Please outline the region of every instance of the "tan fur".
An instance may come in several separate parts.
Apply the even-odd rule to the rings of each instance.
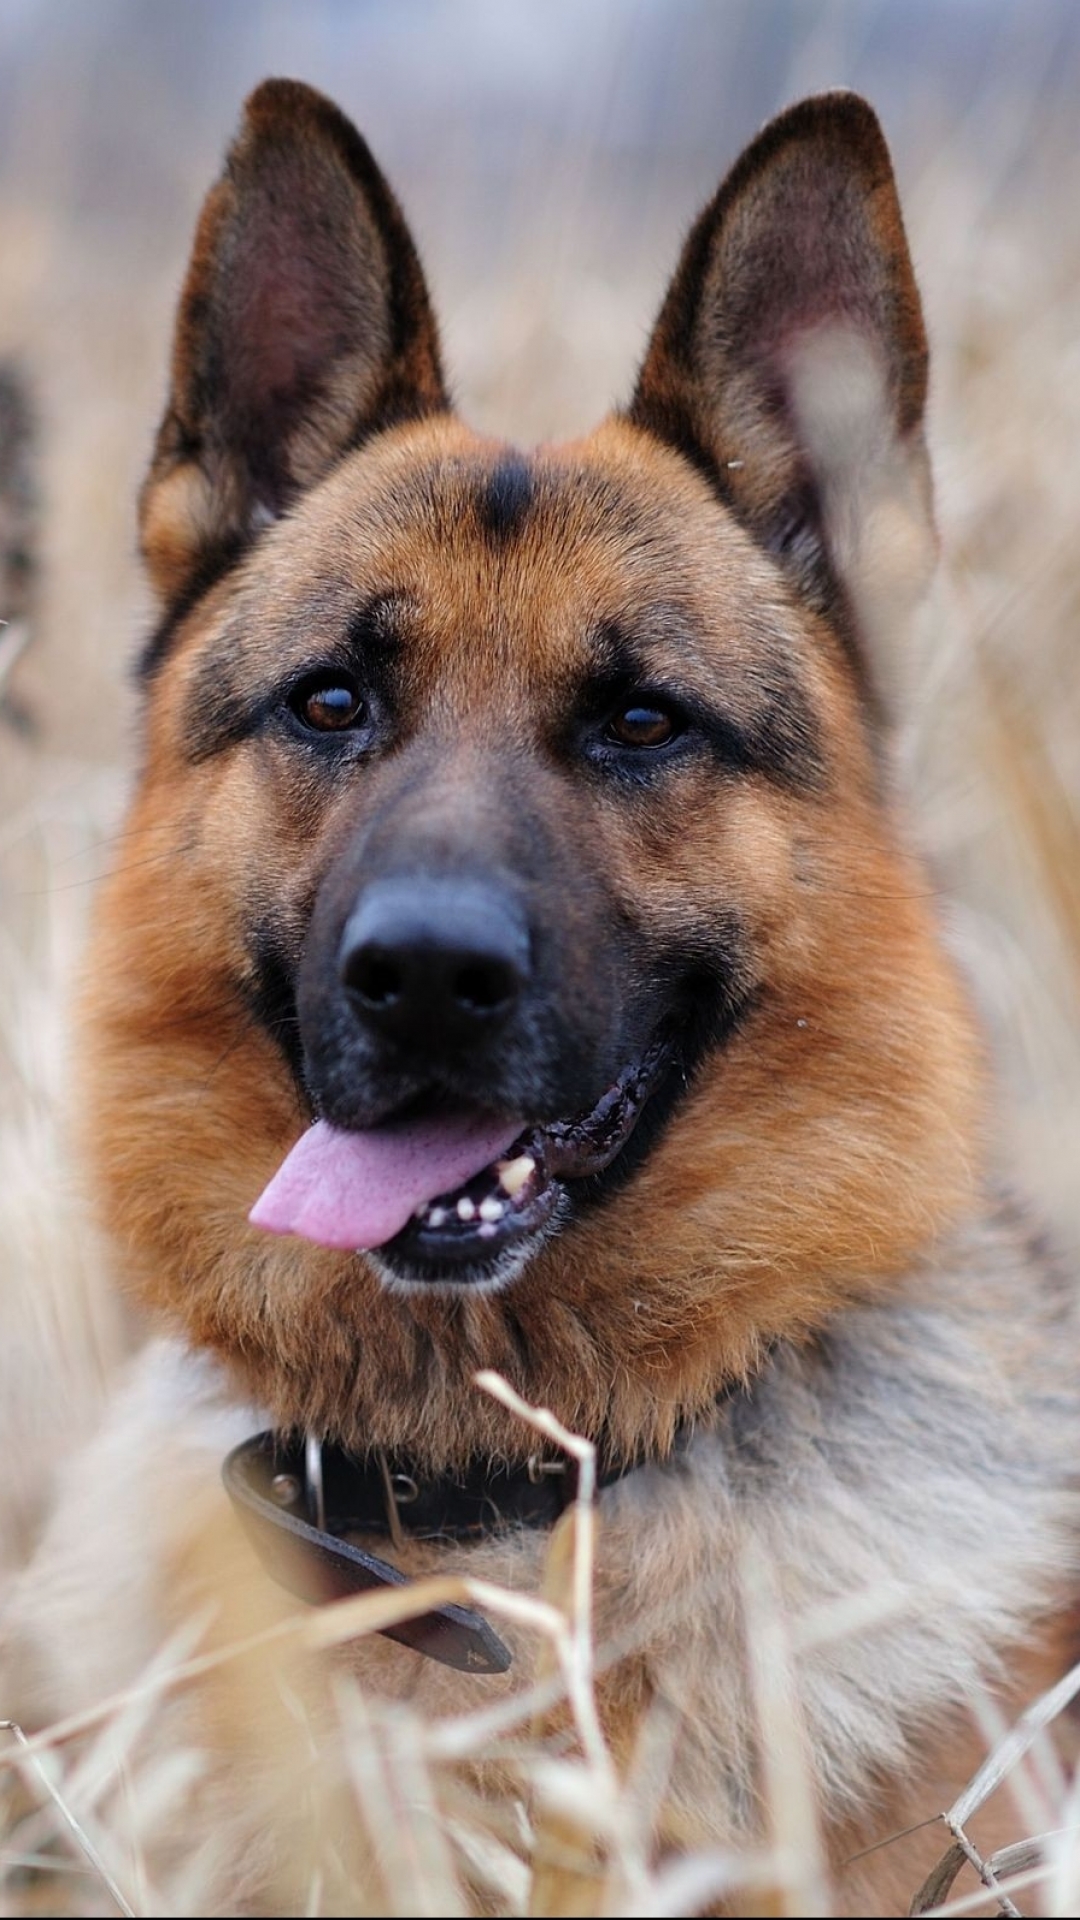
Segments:
[[[752,1364],[763,1340],[816,1325],[840,1299],[893,1276],[968,1200],[974,1160],[975,1056],[960,992],[940,951],[925,882],[880,807],[850,685],[827,633],[798,617],[767,565],[675,457],[618,423],[547,461],[556,471],[616,474],[654,532],[666,590],[714,633],[732,682],[760,656],[754,625],[763,603],[812,684],[833,770],[828,797],[809,804],[769,792],[684,788],[651,818],[650,913],[694,893],[735,903],[753,926],[770,998],[740,1034],[618,1208],[548,1248],[509,1299],[402,1304],[347,1258],[273,1242],[237,1224],[303,1124],[286,1073],[231,986],[243,965],[237,917],[265,889],[298,914],[343,826],[337,815],[312,834],[308,793],[290,784],[268,789],[253,754],[185,771],[182,740],[192,676],[228,622],[273,620],[262,646],[281,667],[293,631],[309,646],[312,620],[293,576],[293,553],[324,553],[344,591],[382,578],[378,532],[341,541],[342,510],[361,477],[369,501],[384,501],[395,581],[418,607],[413,700],[439,696],[457,744],[456,791],[429,804],[484,808],[469,788],[471,763],[494,726],[526,726],[530,703],[555,702],[587,607],[627,598],[626,559],[599,515],[550,551],[543,518],[498,579],[499,627],[485,613],[484,549],[458,502],[495,455],[450,421],[384,437],[345,465],[260,545],[257,580],[238,579],[179,647],[151,716],[147,765],[124,864],[111,882],[92,959],[91,1146],[113,1233],[137,1249],[139,1288],[241,1368],[244,1384],[289,1424],[329,1426],[361,1444],[375,1433],[439,1459],[478,1448],[529,1450],[523,1434],[499,1409],[460,1408],[460,1380],[479,1364],[500,1365],[521,1391],[588,1431],[607,1419],[620,1451],[667,1445],[675,1422]],[[640,822],[585,802],[564,827],[632,903],[643,893]],[[395,525],[394,504],[416,463],[443,462],[429,517],[418,530]],[[433,542],[449,563],[435,596],[426,582]],[[502,1326],[507,1305],[522,1328],[527,1368]],[[359,1341],[377,1356],[369,1377],[355,1366]],[[530,777],[530,804],[544,806],[539,769]],[[266,1297],[282,1303],[276,1324],[262,1313]],[[380,805],[378,775],[364,798]]]
[[[883,680],[863,650],[894,608],[920,591],[933,541],[922,431],[926,342],[885,145],[869,108],[833,95],[791,111],[745,155],[689,239],[629,411],[580,441],[530,455],[531,509],[512,539],[494,542],[475,506],[509,451],[472,433],[447,411],[429,302],[400,212],[334,109],[300,87],[262,88],[202,221],[178,323],[172,396],[142,504],[144,550],[174,622],[152,674],[139,786],[86,966],[79,1110],[100,1208],[135,1293],[207,1363],[152,1355],[99,1447],[114,1513],[190,1471],[194,1499],[153,1518],[137,1582],[121,1541],[107,1586],[131,1620],[131,1658],[220,1584],[218,1463],[233,1401],[353,1447],[399,1447],[436,1472],[479,1453],[525,1459],[532,1437],[471,1383],[482,1365],[637,1469],[602,1494],[598,1600],[604,1722],[623,1760],[657,1700],[677,1706],[683,1727],[657,1846],[740,1844],[760,1838],[759,1758],[742,1654],[739,1567],[762,1556],[795,1622],[880,1585],[896,1604],[882,1622],[808,1643],[798,1677],[833,1864],[954,1792],[970,1762],[969,1700],[1035,1641],[1074,1573],[1070,1312],[1012,1214],[987,1196],[979,1044],[885,768],[875,718]],[[487,758],[492,739],[514,746],[513,806],[564,849],[628,923],[668,932],[729,910],[745,934],[749,1012],[698,1074],[644,1165],[615,1200],[551,1239],[502,1293],[407,1296],[387,1290],[370,1262],[249,1228],[247,1209],[310,1119],[281,1049],[247,999],[252,918],[270,910],[296,948],[348,835],[390,813],[433,849],[450,828],[481,846],[504,830]],[[636,802],[566,774],[551,745],[598,617],[633,630],[653,662],[752,731],[787,685],[812,717],[817,771],[803,784],[691,763]],[[396,747],[333,792],[262,734],[203,752],[200,729],[234,682],[253,695],[331,645],[356,602],[390,590],[405,628],[402,711]],[[236,255],[273,283],[273,219],[283,186],[340,214],[337,244],[359,290],[335,331],[324,319],[321,256],[298,277],[294,393],[227,269]],[[56,1521],[21,1606],[29,1640],[64,1641],[102,1577],[93,1527],[70,1575],[70,1509]],[[474,1685],[383,1642],[358,1656],[370,1685],[441,1713],[476,1701]],[[465,1549],[407,1548],[407,1569],[463,1565],[509,1586],[534,1587],[546,1542],[529,1534]],[[275,1740],[256,1687],[251,1712],[202,1708],[215,1748],[260,1752]],[[903,1876],[875,1856],[839,1889],[844,1911],[895,1911]],[[249,358],[223,387],[205,329],[252,333]],[[843,238],[823,267],[805,238],[823,205]],[[589,995],[594,955],[570,942],[566,993]],[[516,1668],[485,1697],[528,1680],[534,1649],[515,1633]],[[267,1808],[255,1789],[229,1817],[258,1826]],[[322,384],[299,414],[316,346],[327,359]],[[662,1462],[688,1421],[696,1429],[676,1468]],[[267,410],[249,449],[239,430],[257,404]],[[817,518],[799,519],[801,488],[817,489]],[[81,1685],[67,1658],[55,1705]],[[836,341],[861,343],[837,374]]]

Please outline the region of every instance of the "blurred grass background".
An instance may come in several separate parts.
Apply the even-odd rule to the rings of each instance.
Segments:
[[[684,229],[757,125],[793,97],[825,86],[854,86],[875,102],[892,145],[933,344],[931,429],[944,557],[902,744],[910,797],[954,940],[977,985],[1000,1074],[1000,1161],[1031,1192],[1067,1254],[1080,1253],[1077,1115],[1080,1080],[1080,434],[1080,9],[1075,0],[303,0],[187,0],[179,7],[138,0],[0,0],[0,364],[14,370],[34,416],[26,429],[0,394],[0,490],[17,502],[0,528],[0,844],[0,1448],[19,1468],[0,1479],[0,1577],[26,1557],[60,1462],[89,1428],[133,1331],[113,1298],[64,1154],[65,1001],[97,875],[106,869],[138,740],[127,666],[148,611],[135,560],[133,499],[161,406],[171,318],[197,210],[249,88],[271,71],[305,78],[331,93],[362,128],[407,207],[443,321],[448,363],[463,410],[478,426],[527,441],[581,429],[627,392]]]

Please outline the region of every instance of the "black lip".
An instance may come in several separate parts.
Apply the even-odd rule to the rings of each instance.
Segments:
[[[536,1170],[497,1223],[483,1220],[477,1210],[489,1177],[485,1171],[456,1191],[471,1210],[468,1219],[459,1218],[454,1196],[441,1196],[428,1207],[446,1211],[436,1227],[417,1217],[376,1252],[379,1261],[399,1278],[419,1283],[478,1283],[495,1276],[511,1254],[550,1230],[570,1209],[572,1189],[603,1172],[624,1149],[652,1095],[670,1070],[675,1043],[668,1037],[657,1039],[640,1060],[627,1067],[586,1116],[525,1130],[507,1155],[529,1156]]]
[[[622,1189],[652,1151],[689,1088],[706,1054],[729,1039],[755,1003],[756,995],[752,992],[717,1009],[714,993],[703,995],[683,1020],[666,1029],[636,1065],[627,1069],[618,1084],[638,1082],[630,1123],[621,1129],[612,1088],[587,1118],[595,1165],[574,1164],[573,1135],[584,1124],[578,1121],[530,1131],[521,1137],[520,1148],[543,1160],[544,1179],[534,1200],[512,1211],[491,1231],[483,1235],[475,1221],[451,1219],[432,1232],[415,1219],[376,1252],[377,1261],[395,1278],[411,1284],[469,1286],[497,1283],[501,1273],[512,1273],[556,1231],[564,1229],[583,1212],[609,1201]]]
[[[535,1236],[545,1234],[556,1216],[566,1208],[566,1184],[552,1177],[530,1205],[519,1212],[490,1239],[482,1239],[475,1227],[459,1222],[432,1233],[417,1223],[411,1223],[385,1246],[377,1250],[379,1258],[400,1277],[424,1283],[450,1282],[481,1282],[495,1274],[508,1252],[515,1251]]]

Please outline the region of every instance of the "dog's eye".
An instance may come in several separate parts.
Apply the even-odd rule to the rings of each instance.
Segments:
[[[624,747],[649,749],[661,747],[673,740],[682,729],[678,717],[670,708],[651,701],[629,700],[607,722],[607,737]]]
[[[346,677],[324,675],[303,681],[291,694],[290,703],[293,712],[304,727],[317,732],[338,732],[357,727],[366,717],[366,701]]]

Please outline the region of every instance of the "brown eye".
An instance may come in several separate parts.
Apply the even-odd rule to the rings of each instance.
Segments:
[[[293,711],[305,727],[317,732],[340,732],[356,726],[366,718],[366,704],[359,692],[345,679],[326,679],[304,682],[295,692],[291,701]]]
[[[613,715],[608,723],[608,736],[627,748],[655,748],[664,746],[675,738],[680,729],[675,716],[667,708],[651,703],[630,701]]]

